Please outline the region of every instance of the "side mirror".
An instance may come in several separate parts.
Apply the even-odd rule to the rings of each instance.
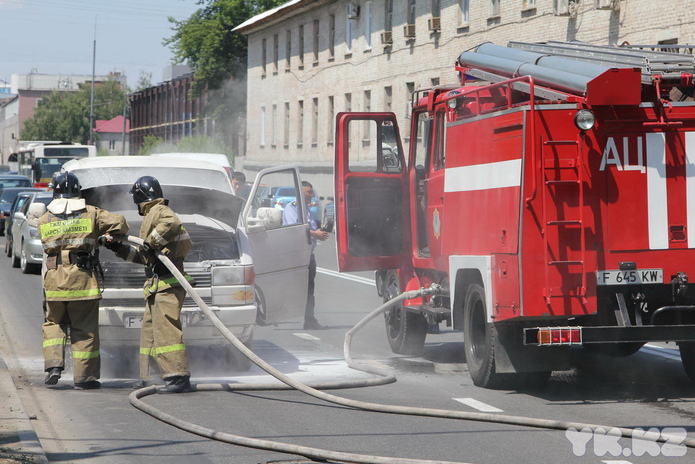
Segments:
[[[38,219],[46,213],[47,209],[46,205],[42,203],[37,203],[35,202],[30,205],[28,209],[27,215],[28,217],[32,217],[32,216]]]

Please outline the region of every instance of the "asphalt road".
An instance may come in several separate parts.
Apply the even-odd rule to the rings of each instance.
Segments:
[[[208,392],[146,397],[145,402],[179,418],[216,430],[249,437],[353,453],[404,458],[479,463],[693,463],[695,451],[674,443],[667,447],[650,441],[611,438],[603,434],[537,429],[508,425],[366,412],[326,403],[295,391],[256,391],[252,392]],[[442,334],[428,336],[424,357],[405,357],[392,354],[385,339],[382,318],[372,321],[353,341],[353,357],[388,370],[397,376],[397,383],[376,387],[331,391],[337,395],[370,402],[571,421],[625,427],[653,428],[695,436],[695,386],[686,376],[672,344],[648,348],[629,358],[612,359],[577,350],[574,369],[554,373],[546,388],[524,391],[480,389],[472,385],[462,353],[462,334],[442,328]],[[273,462],[303,462],[307,459],[296,456],[220,443],[193,435],[158,421],[132,407],[128,400],[133,379],[103,379],[104,388],[97,391],[74,391],[69,381],[47,389],[43,384],[41,336],[40,276],[23,274],[11,268],[9,258],[0,259],[0,284],[4,295],[0,304],[0,329],[8,343],[1,347],[26,409],[51,463],[212,463],[245,464]],[[255,329],[253,351],[284,373],[307,382],[357,379],[367,375],[347,368],[342,355],[344,333],[381,303],[367,273],[345,276],[335,275],[334,245],[331,240],[317,247],[317,318],[330,328],[323,331],[303,331],[301,319]],[[194,366],[194,383],[266,382],[268,377],[257,368],[232,376],[198,366]]]

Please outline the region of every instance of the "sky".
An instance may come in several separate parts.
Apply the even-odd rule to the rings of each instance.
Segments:
[[[9,83],[13,74],[29,74],[32,69],[43,74],[92,75],[94,42],[96,38],[96,52],[95,67],[96,75],[105,75],[112,71],[123,72],[127,77],[129,87],[135,88],[142,72],[151,73],[151,81],[153,85],[161,82],[163,69],[170,64],[173,54],[162,42],[173,35],[168,17],[180,20],[186,19],[201,6],[194,0],[0,0],[0,79]]]

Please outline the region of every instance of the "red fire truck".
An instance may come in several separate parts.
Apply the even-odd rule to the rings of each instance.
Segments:
[[[463,332],[465,355],[473,383],[486,388],[507,385],[509,380],[544,382],[552,370],[568,369],[568,356],[574,345],[619,356],[631,355],[647,342],[676,342],[687,374],[695,380],[695,290],[688,283],[695,271],[695,58],[686,46],[597,46],[581,43],[550,42],[536,43],[510,42],[506,47],[487,42],[458,56],[456,67],[461,83],[415,91],[405,153],[394,113],[341,113],[337,116],[335,177],[339,268],[343,271],[376,270],[377,291],[386,301],[404,291],[439,283],[442,295],[408,300],[385,312],[387,337],[394,353],[418,354],[429,330],[442,321]]]

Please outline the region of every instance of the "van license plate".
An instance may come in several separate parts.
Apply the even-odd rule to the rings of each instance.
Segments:
[[[143,315],[127,315],[125,316],[124,317],[124,327],[127,328],[141,328],[142,326]]]
[[[596,271],[597,279],[597,285],[621,285],[644,284],[659,284],[663,283],[663,269],[638,269],[636,270],[610,270]]]

